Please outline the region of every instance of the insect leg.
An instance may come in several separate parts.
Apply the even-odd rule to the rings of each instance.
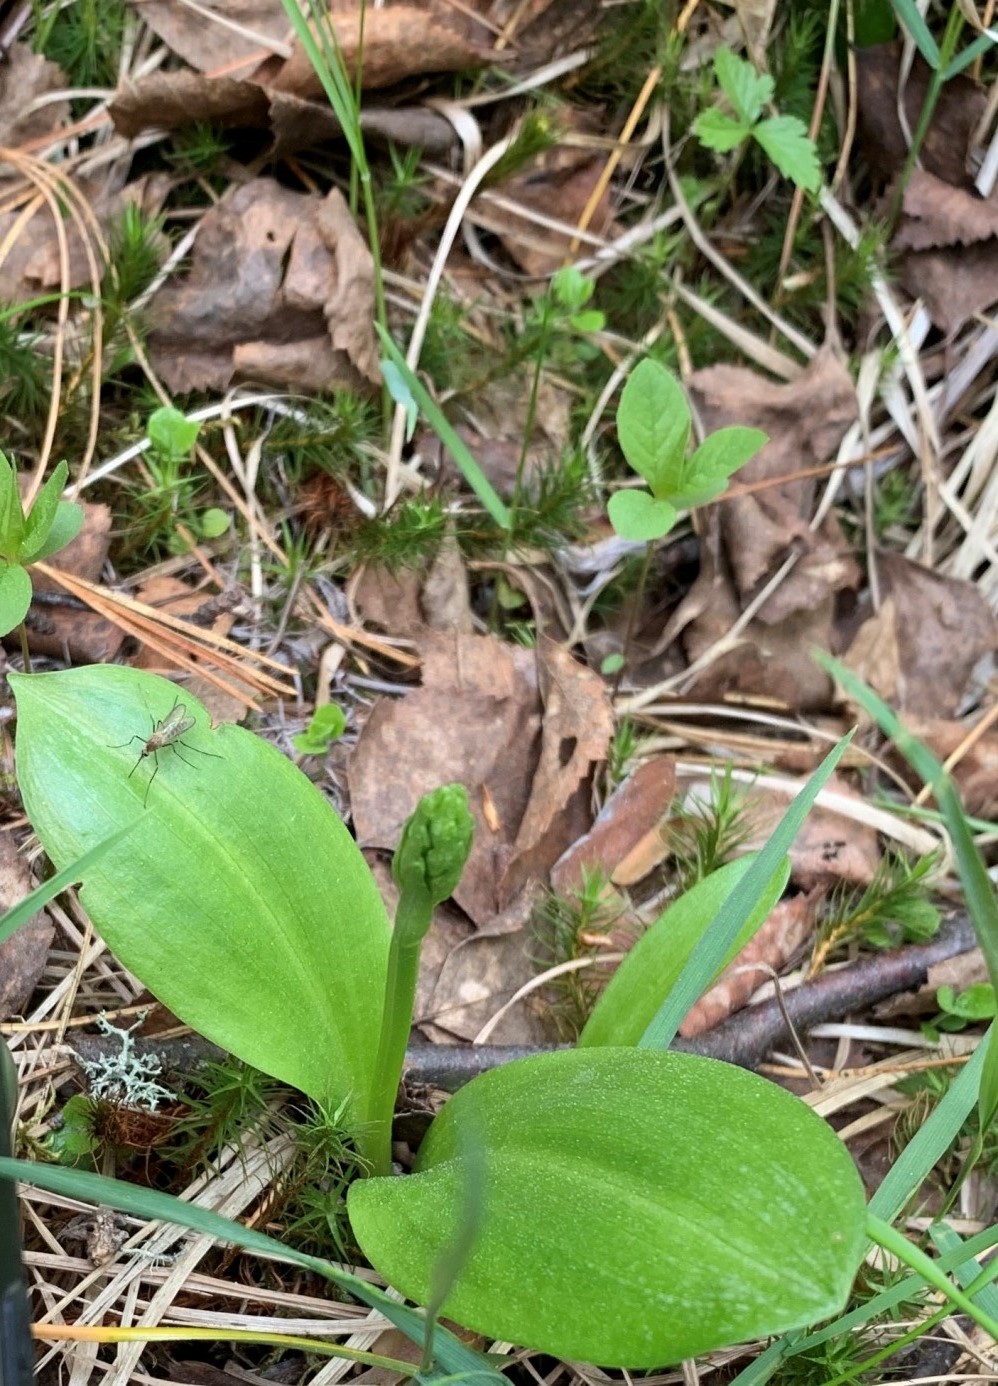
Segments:
[[[155,763],[155,767],[147,784],[143,804],[144,810],[147,806],[152,783],[156,777],[160,767],[158,757],[158,752],[154,750],[151,753]]]
[[[224,758],[215,753],[208,752],[193,746],[182,740],[175,743],[169,743],[171,748],[179,757],[184,763],[192,768],[196,768],[193,764],[185,759],[178,750],[178,746],[182,746],[189,751],[213,758]]]

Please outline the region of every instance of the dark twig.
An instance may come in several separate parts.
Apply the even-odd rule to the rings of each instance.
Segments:
[[[931,966],[975,947],[975,936],[967,914],[957,914],[944,923],[938,935],[930,941],[872,955],[840,970],[826,973],[783,996],[784,1012],[775,998],[741,1010],[704,1035],[688,1040],[676,1039],[672,1049],[713,1058],[755,1069],[771,1049],[788,1038],[787,1019],[798,1032],[861,1010],[885,998],[923,985]],[[417,1042],[408,1046],[405,1078],[414,1083],[454,1092],[478,1074],[514,1060],[546,1052],[552,1047],[539,1046],[443,1045]],[[198,1036],[181,1039],[151,1040],[135,1037],[133,1044],[135,1054],[155,1053],[162,1060],[164,1072],[188,1072],[201,1062],[220,1061],[225,1053]],[[121,1042],[111,1035],[73,1035],[69,1046],[87,1062],[117,1052]]]

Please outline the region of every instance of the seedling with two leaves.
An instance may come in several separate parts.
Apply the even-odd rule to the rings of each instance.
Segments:
[[[79,505],[59,500],[69,475],[66,461],[60,462],[39,492],[29,511],[25,513],[14,467],[4,454],[0,452],[0,635],[6,635],[22,623],[31,603],[32,585],[26,567],[63,549],[75,538],[83,523],[83,510]]]
[[[774,115],[763,118],[763,113],[775,93],[772,76],[757,72],[751,63],[738,57],[726,47],[719,47],[715,53],[714,68],[718,83],[734,115],[714,107],[701,113],[694,123],[694,130],[703,145],[719,153],[727,153],[753,140],[760,146],[781,174],[805,190],[814,193],[821,187],[821,170],[815,145],[802,122],[794,116]]]
[[[734,426],[717,429],[687,458],[691,427],[691,413],[682,388],[668,370],[649,358],[635,367],[622,392],[616,420],[619,443],[629,465],[646,481],[651,491],[624,489],[612,495],[607,510],[613,528],[622,538],[647,543],[663,537],[675,525],[680,511],[700,506],[722,494],[731,475],[759,451],[769,439],[758,429]]]

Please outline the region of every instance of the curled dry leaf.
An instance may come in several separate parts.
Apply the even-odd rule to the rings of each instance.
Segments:
[[[292,192],[271,179],[259,178],[233,190],[204,216],[194,248],[189,275],[162,288],[151,304],[154,327],[150,340],[154,361],[170,389],[178,393],[194,389],[224,389],[236,378],[252,378],[285,387],[312,390],[361,387],[378,379],[378,355],[373,332],[373,268],[370,255],[340,193],[334,189],[324,198]]]
[[[998,648],[998,627],[989,605],[973,583],[940,574],[898,554],[882,553],[878,562],[885,596],[878,611],[862,624],[842,659],[881,696],[909,714],[925,717],[953,717],[968,692],[975,665]]]
[[[748,1003],[757,989],[770,979],[772,971],[778,973],[810,937],[824,890],[820,887],[779,902],[754,937],[723,972],[717,983],[693,1005],[680,1026],[679,1033],[684,1039],[707,1032]]]
[[[630,884],[642,877],[631,875],[623,879],[617,874],[622,863],[630,859],[647,835],[653,835],[661,845],[659,827],[673,797],[676,779],[675,766],[671,757],[657,756],[640,764],[606,801],[589,831],[581,837],[559,858],[551,872],[551,889],[563,895],[579,888],[585,871],[596,871],[620,884]]]
[[[934,323],[950,335],[976,314],[998,301],[998,196],[983,199],[972,189],[955,186],[916,168],[906,190],[903,206],[904,216],[892,243],[900,253],[900,279],[911,294],[924,302]]]

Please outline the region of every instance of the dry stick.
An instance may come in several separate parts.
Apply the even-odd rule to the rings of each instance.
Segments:
[[[826,974],[783,995],[783,1011],[775,998],[741,1010],[703,1036],[673,1041],[672,1050],[714,1058],[753,1069],[788,1035],[787,1018],[798,1031],[838,1018],[925,983],[929,967],[975,947],[975,934],[965,912],[947,920],[934,939],[871,956],[840,970]],[[444,1045],[419,1042],[408,1045],[406,1064],[406,1080],[454,1092],[477,1075],[514,1060],[571,1046]],[[185,1038],[133,1039],[136,1055],[154,1054],[162,1060],[165,1069],[185,1072],[202,1062],[223,1060],[225,1052],[197,1035]],[[87,1062],[109,1055],[120,1047],[112,1035],[75,1035],[66,1043]]]

